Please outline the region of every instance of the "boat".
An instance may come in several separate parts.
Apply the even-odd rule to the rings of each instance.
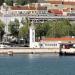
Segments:
[[[75,52],[71,53],[72,52],[59,52],[59,56],[75,56]]]
[[[59,55],[62,56],[75,56],[75,43],[63,43],[61,44],[60,45],[60,50]]]

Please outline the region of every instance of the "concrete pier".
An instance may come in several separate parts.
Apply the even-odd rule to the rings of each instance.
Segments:
[[[0,54],[9,54],[7,53],[12,52],[14,54],[23,54],[21,53],[26,54],[32,54],[35,53],[35,54],[39,53],[37,54],[42,53],[59,53],[59,49],[57,48],[20,48],[16,47],[18,48],[1,48],[0,50]]]

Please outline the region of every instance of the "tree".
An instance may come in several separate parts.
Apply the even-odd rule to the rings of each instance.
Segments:
[[[47,32],[46,37],[54,37],[55,35],[55,21],[51,20],[52,21],[48,21],[47,23],[49,26],[49,28]]]
[[[35,3],[39,0],[5,0],[4,2],[6,3],[11,6],[13,6],[13,3],[15,3],[19,5],[23,5],[31,3]],[[1,3],[2,5],[3,2]],[[1,1],[2,1],[2,0],[1,0]]]
[[[70,29],[70,34],[71,36],[75,36],[75,24],[72,24],[72,27]]]
[[[19,5],[23,5],[27,4],[27,1],[29,0],[24,1],[26,0],[16,0],[16,3]]]
[[[12,0],[5,0],[4,2],[8,5],[13,6],[13,2],[15,1]]]
[[[72,27],[72,26],[68,20],[66,19],[61,19],[57,20],[54,20],[53,22],[53,20],[45,22],[46,23],[36,25],[36,36],[39,37],[40,37],[40,40],[42,36],[47,37],[57,37],[70,36],[73,34],[75,35],[74,32],[73,32],[75,27]]]
[[[19,30],[19,26],[20,26],[19,22],[16,18],[14,21],[10,21],[9,25],[7,26],[9,26],[8,29],[11,34],[16,37],[18,37]]]
[[[56,33],[55,37],[56,37],[69,36],[70,36],[71,25],[70,22],[66,19],[61,19],[61,20],[57,22],[55,29],[56,29]]]
[[[70,23],[67,19],[59,19],[61,20],[50,21],[49,24],[50,25],[50,29],[47,34],[48,37],[57,37],[70,36],[71,31],[71,27],[72,27]]]
[[[30,3],[34,3],[38,1],[36,0],[16,0],[16,3],[20,5],[24,5]]]
[[[29,40],[28,42],[29,39],[29,28],[31,24],[31,23],[28,19],[27,17],[23,23],[22,22],[23,26],[19,29],[19,37],[24,39],[28,44]]]
[[[23,38],[27,37],[28,33],[28,27],[24,25],[24,26],[19,29],[19,37]]]
[[[43,23],[39,23],[38,25],[35,25],[36,29],[36,37],[40,37],[41,40],[43,36],[46,37],[48,30],[49,32],[50,27],[48,23],[49,22],[44,22],[46,23],[41,24]]]
[[[4,29],[5,25],[0,19],[0,41],[2,41],[2,38],[4,34]]]
[[[30,3],[34,3],[38,2],[38,0],[29,0]]]

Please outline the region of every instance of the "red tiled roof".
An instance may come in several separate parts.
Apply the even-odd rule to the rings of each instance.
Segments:
[[[75,5],[75,2],[63,2],[64,5]]]
[[[52,9],[48,10],[49,13],[58,14],[63,14],[63,12],[61,10],[57,9]]]
[[[34,6],[12,6],[11,9],[14,10],[47,10],[47,7],[42,6],[38,6],[37,8]]]
[[[25,6],[12,6],[11,9],[14,10],[35,10],[35,7],[31,7]]]
[[[70,5],[75,5],[75,2],[69,1],[48,1],[49,3],[54,4],[59,4]]]
[[[61,37],[63,38],[45,38],[41,40],[43,41],[75,41],[75,38],[65,37]]]
[[[63,2],[61,1],[48,1],[48,3],[55,4],[61,4]]]

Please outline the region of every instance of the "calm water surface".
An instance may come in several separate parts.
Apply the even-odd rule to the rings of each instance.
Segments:
[[[40,55],[42,54],[31,54],[27,55],[19,55],[9,56],[5,55],[7,56],[1,55],[0,56],[0,75],[75,75],[75,57],[73,56],[59,57],[58,55],[44,54]]]

